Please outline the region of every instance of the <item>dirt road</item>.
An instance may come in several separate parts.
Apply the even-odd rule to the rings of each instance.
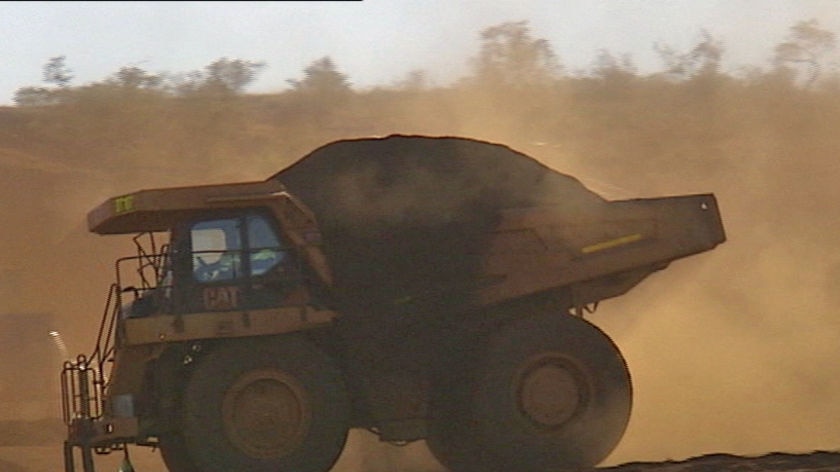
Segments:
[[[685,460],[654,462],[637,462],[585,471],[569,471],[573,472],[836,472],[840,471],[840,451],[818,451],[806,454],[774,453],[752,457],[746,457],[727,454],[711,454]],[[0,448],[0,472],[54,472],[60,469],[60,447],[28,447],[26,448]],[[136,471],[143,472],[166,472],[155,453],[148,451],[137,451],[132,457]],[[444,472],[439,466],[391,463],[387,469],[402,472]],[[117,470],[120,458],[115,455],[97,464],[97,471],[107,472]],[[362,465],[355,467],[342,467],[341,470],[356,469],[352,472],[381,472],[383,467],[374,466],[366,468]]]

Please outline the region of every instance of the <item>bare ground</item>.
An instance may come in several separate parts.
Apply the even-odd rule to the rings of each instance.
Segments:
[[[808,454],[796,454],[776,452],[754,457],[746,457],[727,454],[711,454],[680,461],[648,462],[637,462],[597,469],[599,471],[632,472],[741,472],[754,471],[819,472],[840,471],[840,452],[828,451],[816,451]]]
[[[796,453],[774,452],[761,455],[745,456],[726,453],[713,453],[686,459],[628,463],[569,472],[840,472],[840,450]],[[14,422],[0,423],[0,455],[0,472],[56,472],[63,470],[61,446],[64,436],[63,424],[55,420],[27,423]],[[396,448],[380,442],[372,435],[355,430],[350,435],[345,453],[332,472],[444,472],[443,468],[434,460],[422,442],[418,442],[407,448]],[[130,452],[134,469],[140,472],[166,472],[158,451],[147,448],[132,447]],[[96,471],[105,472],[118,470],[123,454],[118,452],[105,456],[96,456]]]
[[[816,451],[811,453],[796,454],[776,452],[754,457],[739,456],[728,454],[711,454],[683,460],[654,462],[636,462],[584,471],[569,471],[573,472],[759,472],[840,472],[840,451]],[[0,448],[0,472],[53,472],[61,470],[60,459],[60,445],[53,448],[38,447],[16,448]],[[133,455],[134,468],[139,472],[165,472],[163,466],[150,454],[141,453]],[[117,470],[120,457],[102,458],[107,460],[97,463],[97,471],[110,471]],[[441,472],[439,467],[420,469],[413,467],[405,468],[398,466],[392,470],[402,472]],[[369,472],[361,469],[356,472]]]

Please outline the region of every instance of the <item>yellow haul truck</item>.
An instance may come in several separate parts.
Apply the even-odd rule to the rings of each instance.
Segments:
[[[456,471],[539,471],[596,465],[613,450],[624,433],[631,411],[631,380],[625,361],[610,338],[582,317],[602,300],[622,294],[674,260],[712,249],[726,238],[713,194],[607,202],[579,182],[505,146],[461,138],[393,135],[389,137],[338,141],[321,147],[265,181],[137,191],[108,200],[88,214],[89,231],[99,234],[134,234],[138,255],[119,260],[94,351],[64,364],[62,405],[69,433],[65,443],[65,471],[93,472],[95,454],[124,450],[128,444],[158,447],[171,472],[321,472],[329,470],[342,452],[349,428],[366,428],[387,442],[402,443],[424,439],[439,462]]]

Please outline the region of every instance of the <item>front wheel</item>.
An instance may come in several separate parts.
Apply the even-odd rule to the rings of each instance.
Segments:
[[[349,404],[342,376],[332,359],[303,337],[294,335],[275,338],[229,341],[202,359],[191,376],[184,391],[183,454],[190,458],[201,472],[324,472],[332,467],[344,447],[349,427]]]
[[[458,471],[499,471],[503,470],[540,471],[594,466],[605,458],[618,443],[628,424],[631,407],[631,383],[624,359],[612,341],[599,329],[583,320],[567,315],[547,314],[514,320],[504,325],[475,347],[474,355],[460,369],[460,374],[449,376],[461,381],[443,383],[434,394],[432,423],[427,443],[435,456],[450,469]]]

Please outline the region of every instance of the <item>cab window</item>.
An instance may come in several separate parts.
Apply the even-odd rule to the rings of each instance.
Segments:
[[[243,276],[241,264],[242,252],[240,223],[238,218],[229,218],[204,221],[194,224],[191,229],[192,261],[192,268],[195,279],[201,282],[220,281],[227,281],[236,279]]]
[[[231,281],[250,276],[260,276],[287,262],[289,254],[281,242],[270,220],[261,215],[253,214],[243,217],[217,219],[198,222],[191,227],[190,234],[192,250],[192,269],[195,280],[202,282]]]
[[[287,252],[283,249],[279,240],[273,228],[265,218],[259,215],[252,215],[247,218],[250,271],[251,276],[258,276],[264,274],[284,262],[287,256]]]

